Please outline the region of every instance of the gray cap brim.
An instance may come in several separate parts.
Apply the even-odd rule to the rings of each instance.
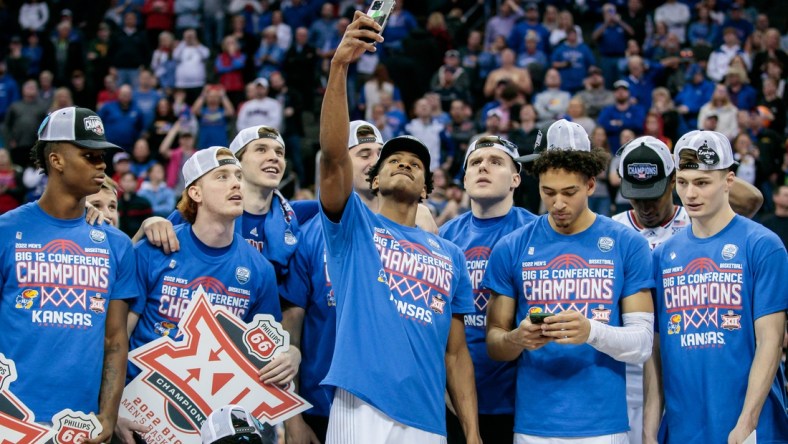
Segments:
[[[92,149],[100,149],[116,151],[125,151],[120,147],[107,141],[89,140],[77,140],[73,141],[61,141],[65,143],[70,143],[83,148]]]
[[[647,185],[646,184],[638,185],[622,179],[620,187],[620,191],[622,196],[627,199],[650,200],[657,199],[663,196],[668,186],[671,177],[664,177],[658,181]]]

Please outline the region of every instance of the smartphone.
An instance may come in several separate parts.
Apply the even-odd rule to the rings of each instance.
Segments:
[[[381,26],[381,34],[383,30],[396,3],[395,0],[374,0],[366,13]],[[373,43],[373,40],[365,38],[361,39],[368,43]],[[361,27],[364,29],[372,30],[370,27]]]
[[[532,324],[543,324],[545,319],[554,315],[554,313],[536,312],[529,314],[529,317]]]

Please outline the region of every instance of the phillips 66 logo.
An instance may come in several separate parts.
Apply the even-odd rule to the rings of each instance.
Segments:
[[[273,318],[269,319],[258,319],[256,324],[253,324],[244,334],[243,341],[249,352],[257,356],[264,361],[271,359],[287,342],[286,337],[287,333],[281,329],[280,325],[274,322]],[[286,352],[286,349],[281,350]]]

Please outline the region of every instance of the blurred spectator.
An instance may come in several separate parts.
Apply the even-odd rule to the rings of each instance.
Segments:
[[[559,119],[565,114],[568,108],[571,97],[569,93],[561,89],[561,77],[559,73],[556,69],[549,69],[545,76],[545,90],[535,95],[533,103],[534,107],[539,117],[538,125],[541,127],[547,126]]]
[[[302,96],[299,91],[289,88],[283,75],[279,72],[273,72],[270,79],[271,96],[283,106],[284,124],[282,135],[287,148],[285,154],[290,161],[294,172],[301,182],[302,186],[308,184],[305,182],[306,176],[302,156],[302,145],[301,140],[305,135],[303,116],[304,105]]]
[[[611,189],[608,178],[610,171],[610,164],[608,164],[608,168],[596,176],[596,185],[593,193],[589,198],[589,207],[594,213],[610,216],[611,204]],[[601,126],[597,126],[590,134],[591,144],[592,148],[604,148],[606,152],[610,152],[610,147],[605,129]]]
[[[518,146],[520,155],[524,155],[533,154],[536,141],[540,133],[536,123],[538,118],[533,106],[529,104],[525,104],[520,107],[517,120],[508,134],[507,138]],[[535,214],[538,214],[541,201],[538,186],[538,179],[532,175],[527,173],[524,168],[520,173],[521,179],[521,185],[514,191],[514,199],[515,205],[525,208]]]
[[[21,83],[29,77],[30,62],[29,58],[23,53],[23,48],[21,38],[15,34],[10,40],[8,54],[6,60],[8,73],[15,79],[17,83]]]
[[[749,136],[746,132],[742,132],[732,141],[732,145],[734,157],[738,165],[734,164],[735,173],[738,178],[756,187],[761,178],[756,176],[762,175],[762,166],[760,165],[758,149],[752,142]]]
[[[549,53],[549,41],[550,33],[539,21],[539,12],[537,3],[530,2],[525,5],[524,20],[517,22],[508,37],[508,46],[516,53],[520,53],[524,51],[525,42],[525,38],[529,30],[536,32],[539,37],[537,48],[545,53]]]
[[[371,122],[375,124],[375,125],[381,133],[383,140],[388,140],[394,137],[394,129],[389,124],[386,117],[386,113],[385,109],[382,104],[378,103],[372,107],[372,118]]]
[[[95,90],[99,89],[104,83],[104,78],[109,74],[109,70],[112,57],[109,55],[112,44],[112,35],[108,23],[101,22],[98,27],[95,38],[91,39],[87,45],[85,73],[88,84],[88,88]],[[126,40],[125,38],[120,40]]]
[[[45,27],[49,20],[49,8],[47,2],[43,0],[26,0],[20,8],[18,19],[19,25],[22,30],[40,33],[44,31]]]
[[[159,148],[164,138],[167,134],[176,120],[170,101],[166,98],[160,98],[157,104],[152,124],[148,127],[147,132],[150,147],[156,159],[161,159],[159,152]]]
[[[5,119],[5,116],[12,104],[20,99],[20,93],[18,84],[11,75],[7,73],[7,66],[5,61],[0,60],[0,119]]]
[[[104,181],[98,192],[92,195],[86,197],[86,201],[105,216],[106,223],[117,228],[119,223],[118,218],[118,202],[119,186],[114,180],[106,175]]]
[[[112,178],[115,182],[119,182],[122,175],[127,172],[131,171],[131,156],[125,151],[115,153],[112,157],[112,167],[113,173]]]
[[[250,32],[246,30],[246,18],[242,15],[233,15],[231,18],[231,31],[227,34],[236,38],[241,50],[247,57],[247,64],[253,68],[253,64],[250,63],[259,45],[260,41],[259,35]]]
[[[583,43],[582,30],[579,26],[574,24],[574,19],[571,12],[564,10],[559,13],[557,27],[551,30],[549,38],[549,43],[552,48],[556,47],[566,40],[569,32],[569,30],[575,30],[576,34],[576,43],[581,44]]]
[[[289,49],[293,40],[293,33],[291,28],[288,24],[284,23],[284,19],[281,10],[273,10],[271,17],[272,22],[271,26],[275,28],[277,37],[277,45],[286,53]]]
[[[315,81],[316,55],[315,48],[308,44],[308,30],[302,27],[295,30],[295,38],[294,43],[288,51],[285,57],[284,68],[289,85],[302,93],[305,111],[312,112],[314,104]]]
[[[756,111],[749,113],[749,129],[740,128],[742,132],[747,132],[753,140],[757,146],[760,154],[759,159],[764,171],[764,181],[758,184],[764,195],[766,201],[765,204],[770,209],[770,201],[771,191],[777,182],[785,152],[784,145],[785,139],[782,134],[778,134],[765,125],[764,117]]]
[[[397,52],[403,49],[403,40],[414,30],[419,26],[414,16],[407,10],[403,9],[404,4],[404,0],[400,0],[396,2],[382,35],[385,39],[382,45],[386,52]]]
[[[498,36],[489,47],[482,51],[478,58],[479,76],[482,79],[486,79],[492,71],[501,65],[501,52],[507,48],[506,39],[500,36]]]
[[[720,37],[719,34],[720,30],[719,25],[712,20],[708,6],[701,2],[696,6],[698,15],[696,19],[690,24],[687,34],[689,44],[693,46],[703,45],[713,48]]]
[[[447,28],[446,21],[442,13],[437,11],[431,13],[428,18],[426,26],[426,29],[431,36],[435,39],[441,52],[447,51],[453,47],[452,38]]]
[[[558,9],[555,5],[549,4],[545,6],[542,19],[542,24],[547,30],[551,32],[558,28],[559,24],[559,13]]]
[[[686,4],[678,2],[678,0],[667,0],[664,4],[656,8],[654,16],[655,22],[664,22],[668,28],[668,32],[677,36],[682,44],[686,41],[686,27],[689,22],[691,17],[689,8]]]
[[[91,109],[96,109],[96,92],[88,84],[86,77],[82,71],[75,71],[71,77],[71,81],[69,86],[74,103],[76,106],[85,107]]]
[[[163,165],[157,162],[152,164],[147,172],[147,180],[142,183],[139,190],[138,195],[150,202],[154,216],[158,216],[166,218],[175,209],[176,197],[174,191],[168,187],[164,180],[165,176],[165,171]]]
[[[380,102],[381,94],[386,93],[392,96],[395,107],[403,108],[399,90],[390,79],[387,68],[382,64],[378,64],[376,67],[372,77],[362,86],[359,99],[359,108],[364,114],[364,120],[372,122],[372,107]]]
[[[177,64],[175,72],[175,87],[186,90],[186,103],[192,103],[197,98],[206,82],[206,62],[210,55],[210,50],[200,42],[194,29],[187,29],[183,34],[183,39],[176,47],[173,53],[173,57]]]
[[[515,53],[510,49],[504,49],[501,54],[501,67],[492,71],[487,78],[484,87],[484,93],[486,97],[491,97],[497,84],[503,80],[507,80],[517,88],[518,92],[527,95],[531,95],[533,88],[530,73],[526,70],[515,65]]]
[[[788,248],[788,185],[780,185],[774,189],[773,194],[774,212],[764,217],[762,220],[763,225],[771,230],[779,236],[783,243],[784,247]]]
[[[460,170],[468,146],[471,138],[477,131],[474,123],[472,119],[472,112],[469,105],[459,99],[452,101],[449,112],[450,120],[446,126],[446,130],[454,145],[456,150],[455,160],[454,164],[449,170],[452,177]]]
[[[746,42],[749,37],[752,33],[754,29],[753,25],[745,16],[745,12],[742,6],[738,2],[734,1],[730,6],[728,19],[723,24],[723,28],[731,28],[735,29],[739,42]]]
[[[625,80],[619,80],[614,83],[614,91],[615,103],[602,109],[598,119],[599,124],[604,127],[608,137],[609,145],[613,153],[623,144],[619,144],[624,130],[640,133],[643,128],[646,110],[639,105],[633,104],[630,99],[629,83]]]
[[[140,182],[147,179],[148,171],[155,162],[153,158],[148,140],[145,138],[140,138],[135,141],[130,160],[131,162],[129,170],[135,174]]]
[[[150,58],[147,41],[147,37],[143,31],[138,28],[137,17],[136,13],[129,12],[123,15],[123,27],[111,36],[108,54],[111,60],[111,64],[116,68],[119,85],[127,84],[136,86],[137,77],[139,68],[147,65]]]
[[[278,101],[268,96],[269,82],[264,78],[258,78],[246,86],[247,101],[241,104],[238,113],[236,125],[237,130],[239,131],[252,126],[264,125],[272,127],[281,132],[283,121],[283,107]]]
[[[460,64],[461,63],[459,51],[452,49],[445,52],[444,63],[433,76],[430,85],[431,90],[439,95],[443,107],[447,110],[452,100],[459,99],[469,101],[468,91],[470,87],[471,77]],[[497,71],[496,69],[491,76]]]
[[[334,7],[330,2],[325,2],[320,9],[320,17],[312,23],[309,29],[309,44],[316,48],[322,48],[333,38],[336,31],[336,26],[337,20],[335,16]]]
[[[133,98],[136,105],[143,114],[144,128],[148,128],[153,121],[155,114],[155,109],[159,100],[162,96],[156,88],[156,76],[155,78],[149,69],[142,69],[139,73],[137,82],[138,87],[134,89]]]
[[[651,94],[663,72],[663,65],[657,62],[649,62],[647,65],[643,58],[639,56],[629,57],[627,63],[629,75],[626,77],[629,87],[630,95],[630,99],[633,103],[638,104],[646,110],[650,108],[651,104]]]
[[[118,97],[116,101],[108,102],[102,107],[98,113],[103,122],[107,140],[121,147],[127,152],[131,152],[134,143],[140,136],[145,128],[143,115],[134,101],[131,86],[127,85],[123,85],[118,90]]]
[[[551,57],[552,67],[558,69],[562,80],[562,89],[573,94],[583,89],[583,81],[589,68],[597,63],[590,48],[579,39],[577,31],[573,26],[566,31],[566,39],[553,52]]]
[[[268,2],[262,3],[258,0],[232,0],[227,7],[229,13],[239,17],[243,17],[244,29],[245,32],[255,36],[259,36],[263,28],[269,24],[270,12],[268,9]],[[261,23],[265,20],[266,23]]]
[[[160,145],[159,150],[161,157],[167,161],[166,178],[167,187],[171,187],[176,195],[180,195],[184,188],[183,178],[181,172],[184,164],[195,152],[195,140],[194,135],[195,131],[194,127],[182,119],[178,119],[172,127]],[[179,145],[177,148],[171,149],[177,135]]]
[[[570,99],[567,111],[568,120],[577,123],[582,127],[590,135],[596,126],[596,122],[587,115],[585,104],[582,99],[576,97],[571,99]]]
[[[667,24],[661,21],[657,21],[654,25],[654,30],[649,34],[644,42],[642,42],[642,54],[646,56],[651,57],[658,48],[662,46],[670,35]]]
[[[193,104],[191,110],[191,114],[197,118],[199,123],[199,132],[196,146],[198,150],[214,146],[220,146],[225,147],[229,145],[227,130],[230,121],[234,116],[234,108],[225,91],[221,85],[206,85],[201,94]]]
[[[710,79],[716,82],[721,82],[729,67],[731,59],[737,55],[741,55],[749,66],[749,56],[742,49],[735,29],[731,28],[725,28],[723,32],[723,44],[713,52],[709,58],[707,68],[707,74]]]
[[[630,36],[639,42],[644,42],[646,37],[647,29],[652,25],[649,16],[643,6],[643,0],[627,0],[626,10],[622,16],[622,21],[630,27],[633,32]]]
[[[177,63],[173,58],[174,42],[174,37],[172,33],[166,31],[159,34],[158,39],[158,45],[153,53],[150,67],[158,81],[160,86],[168,93],[171,93],[175,85],[175,74]]]
[[[415,102],[414,107],[414,119],[404,126],[406,133],[415,137],[422,141],[430,151],[431,161],[429,167],[431,172],[439,168],[448,169],[454,161],[454,146],[452,141],[442,124],[433,120],[431,116],[430,106],[426,99],[422,98]]]
[[[130,171],[122,175],[119,182],[122,192],[121,197],[118,203],[119,228],[130,237],[134,236],[141,226],[143,221],[147,218],[153,215],[151,204],[148,200],[136,194],[137,182],[137,177]]]
[[[622,157],[613,155],[611,159],[608,172],[608,183],[610,187],[609,191],[614,194],[613,203],[614,211],[611,211],[611,214],[615,214],[632,209],[630,201],[622,196],[619,190],[621,183],[621,178],[618,174],[618,166]],[[636,135],[635,132],[629,129],[625,129],[621,131],[620,136],[615,145],[611,146],[611,150],[615,152],[621,147],[635,139]]]
[[[469,32],[465,46],[463,46],[459,49],[462,68],[466,71],[470,79],[471,102],[476,103],[477,98],[481,97],[483,87],[480,78],[479,56],[481,56],[483,49],[481,32],[477,30],[473,30]]]
[[[48,177],[49,176],[42,174],[42,170],[32,167],[32,166],[24,169],[22,178],[24,186],[27,190],[24,200],[25,203],[35,201],[39,199],[43,193],[48,181]]]
[[[583,83],[585,88],[574,96],[579,98],[585,103],[588,116],[593,119],[597,118],[602,108],[613,104],[615,100],[613,92],[605,88],[605,83],[601,68],[592,65],[588,70],[588,74]]]
[[[384,92],[380,96],[380,103],[383,107],[385,112],[385,118],[388,125],[392,130],[393,137],[395,137],[403,134],[408,120],[403,110],[395,105],[392,95]]]
[[[55,90],[55,87],[53,83],[54,77],[52,73],[47,70],[45,70],[40,73],[38,77],[39,91],[39,97],[43,100],[48,104],[50,104],[53,98]]]
[[[73,98],[69,89],[65,87],[60,87],[55,90],[52,101],[47,111],[52,112],[64,108],[74,106]]]
[[[651,136],[663,142],[668,148],[672,150],[673,144],[672,140],[665,136],[662,116],[658,113],[649,111],[646,115],[642,132],[638,133],[647,136]]]
[[[697,63],[689,66],[686,72],[686,81],[683,88],[678,94],[675,99],[677,106],[676,110],[681,117],[682,122],[680,131],[682,134],[699,127],[697,120],[698,114],[702,106],[710,100],[715,88],[714,83],[705,78],[705,72]]]
[[[487,21],[484,34],[484,48],[489,48],[494,40],[498,37],[508,38],[512,31],[517,21],[523,14],[522,10],[514,0],[506,0],[499,4],[497,13]]]
[[[223,87],[233,106],[237,106],[243,101],[245,84],[243,75],[247,60],[246,55],[241,52],[238,42],[232,34],[224,38],[221,45],[222,51],[216,58],[215,63],[215,68],[216,72],[219,76],[219,82]]]
[[[503,128],[504,119],[503,114],[500,109],[489,109],[484,115],[484,131],[473,136],[470,141],[472,141],[479,137],[487,135],[505,137],[506,133]]]
[[[749,80],[745,70],[739,67],[731,67],[728,70],[725,77],[725,82],[731,102],[740,110],[750,110],[754,109],[757,101],[757,93],[755,89],[748,84]]]
[[[118,96],[118,90],[115,75],[108,74],[104,79],[103,84],[104,88],[98,92],[96,100],[96,110],[99,111],[106,104],[113,101],[116,101]]]
[[[634,35],[634,30],[625,22],[623,22],[618,14],[614,5],[610,3],[606,3],[602,8],[603,14],[603,23],[593,31],[592,36],[596,43],[600,54],[600,65],[607,88],[612,88],[613,82],[620,78],[620,74],[618,66],[620,60],[624,57],[627,46],[627,40]]]
[[[753,60],[750,78],[754,87],[760,88],[762,79],[768,76],[767,72],[768,62],[775,60],[784,68],[788,65],[788,55],[784,50],[780,48],[780,33],[777,29],[771,28],[764,33],[764,46],[763,50],[755,54]]]
[[[320,60],[320,66],[322,79],[321,81],[324,85],[327,80],[330,65],[330,61],[333,56],[338,45],[346,29],[349,24],[349,20],[343,17],[338,20],[337,19],[335,32],[332,38],[328,39],[322,47],[316,47],[316,53]],[[354,82],[355,74],[353,70],[348,77],[348,83]],[[348,96],[349,100],[351,103],[351,110],[352,108],[353,96]]]
[[[1,215],[17,207],[23,203],[25,191],[22,179],[23,169],[12,161],[7,149],[0,147],[0,215]]]
[[[203,0],[202,28],[203,34],[203,41],[208,45],[214,47],[219,45],[225,33],[225,23],[226,21],[225,0]]]
[[[34,32],[30,32],[26,38],[25,44],[22,50],[22,55],[28,60],[28,68],[27,75],[30,77],[37,77],[41,71],[43,62],[43,48],[40,44],[38,35]]]
[[[716,116],[717,123],[716,126],[716,131],[720,132],[725,135],[730,139],[733,139],[739,131],[736,114],[739,110],[731,102],[729,97],[727,88],[722,84],[717,84],[715,88],[710,101],[701,107],[698,116],[698,129],[709,129],[704,127],[706,118],[710,116]]]
[[[262,39],[254,58],[254,63],[258,77],[268,78],[272,72],[281,70],[285,55],[285,51],[277,45],[276,41],[277,37],[276,28],[270,26],[265,28],[262,34]]]
[[[202,0],[175,0],[174,5],[174,11],[176,19],[175,26],[176,36],[184,35],[187,30],[198,29],[202,26],[201,18]]]
[[[440,97],[437,93],[433,92],[426,92],[423,97],[427,100],[430,107],[430,114],[432,119],[445,126],[449,123],[450,117],[448,113],[444,111],[442,105]],[[445,108],[448,109],[450,104]]]
[[[285,22],[293,29],[297,29],[299,27],[304,27],[309,28],[311,21],[310,19],[311,13],[309,6],[305,0],[291,0],[282,4],[282,10]]]
[[[678,141],[679,135],[689,131],[689,129],[680,131],[679,128],[682,126],[679,115],[674,102],[668,89],[664,87],[656,87],[652,93],[652,105],[649,112],[655,114],[661,118],[662,133],[671,143],[665,143],[670,147],[674,141]]]
[[[770,78],[765,78],[762,83],[762,96],[758,103],[763,106],[767,107],[774,117],[774,119],[769,126],[772,129],[779,134],[785,134],[786,124],[786,105],[784,100],[777,96],[777,87],[775,81]]]
[[[148,43],[148,47],[152,48],[157,46],[159,41],[157,36],[164,31],[172,31],[174,26],[174,0],[145,0],[141,11],[145,18],[145,27]]]
[[[6,142],[6,146],[10,152],[12,163],[24,168],[31,164],[30,155],[30,150],[37,141],[37,130],[47,113],[47,104],[40,100],[38,94],[38,87],[35,80],[27,80],[22,86],[22,99],[11,104],[4,118],[3,127],[3,136]]]

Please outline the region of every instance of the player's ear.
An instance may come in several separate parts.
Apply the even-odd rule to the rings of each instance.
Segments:
[[[518,188],[521,182],[521,177],[519,173],[519,172],[513,174],[512,179],[512,186],[510,187],[510,191],[512,191],[517,188]]]
[[[370,189],[373,191],[377,191],[379,188],[379,176],[375,176],[370,183]]]
[[[596,186],[596,177],[592,176],[588,179],[587,184],[588,188],[587,195],[590,196],[593,194]]]
[[[57,149],[52,149],[47,155],[46,163],[47,161],[50,166],[49,168],[60,173],[61,173],[65,170],[64,161],[64,157],[62,151]]]
[[[196,203],[200,203],[202,200],[202,192],[201,187],[196,184],[193,184],[189,186],[188,190],[188,194],[191,199]]]

